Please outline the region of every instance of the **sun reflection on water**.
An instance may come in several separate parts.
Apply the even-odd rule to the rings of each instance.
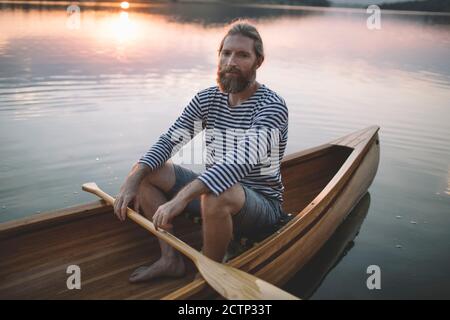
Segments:
[[[130,6],[128,2],[124,1],[125,2],[121,2],[120,7],[123,9],[128,9]]]
[[[97,41],[102,42],[108,42],[115,46],[116,58],[123,60],[127,58],[127,49],[131,49],[136,43],[138,43],[141,35],[140,32],[143,28],[139,28],[138,23],[131,18],[129,13],[122,10],[122,11],[104,19],[98,27],[96,34]]]

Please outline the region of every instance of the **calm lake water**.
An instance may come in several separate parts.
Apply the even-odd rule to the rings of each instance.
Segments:
[[[367,13],[363,12],[285,10],[194,4],[155,5],[122,11],[118,8],[81,6],[79,23],[66,15],[67,4],[43,7],[0,4],[0,222],[96,200],[94,196],[80,191],[81,183],[94,180],[109,193],[115,194],[132,165],[171,123],[197,91],[215,84],[217,48],[227,22],[242,16],[254,19],[265,42],[266,60],[258,74],[259,81],[284,96],[290,110],[290,129],[287,153],[314,146],[373,124],[380,125],[381,159],[377,175],[366,196],[316,259],[285,287],[295,294],[313,299],[385,299],[450,298],[450,62],[450,16],[390,14],[382,14],[381,30],[369,30],[366,26]],[[367,270],[371,264],[381,267],[381,290],[367,290]]]

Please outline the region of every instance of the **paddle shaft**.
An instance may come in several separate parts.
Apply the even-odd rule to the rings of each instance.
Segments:
[[[153,223],[141,215],[137,213],[133,210],[127,207],[127,216],[132,220],[137,223],[141,226],[149,231],[159,238],[167,242],[173,247],[188,257],[195,263],[200,257],[200,253],[178,238],[162,229],[156,229]],[[85,190],[95,194],[104,200],[110,205],[114,205],[115,199],[101,189],[97,188],[92,190]]]

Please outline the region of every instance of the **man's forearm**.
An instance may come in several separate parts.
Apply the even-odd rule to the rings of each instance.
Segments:
[[[187,203],[198,197],[203,194],[208,193],[210,192],[209,188],[201,181],[198,179],[196,179],[187,185],[181,190],[179,192],[176,196],[177,199]]]

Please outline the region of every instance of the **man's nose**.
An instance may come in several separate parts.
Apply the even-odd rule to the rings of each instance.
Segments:
[[[234,66],[238,65],[236,63],[236,58],[234,53],[233,53],[229,55],[227,59],[226,64],[228,66]]]

